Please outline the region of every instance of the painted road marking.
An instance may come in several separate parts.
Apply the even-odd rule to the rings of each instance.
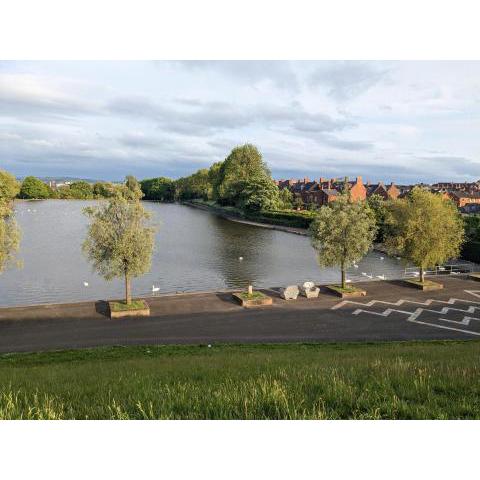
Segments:
[[[363,307],[371,307],[378,304],[394,306],[400,306],[407,303],[417,305],[429,306],[434,302],[450,305],[456,304],[458,302],[464,302],[476,305],[469,305],[467,309],[463,309],[451,307],[444,307],[440,310],[435,310],[423,308],[418,308],[413,311],[409,311],[391,308],[387,308],[382,312],[377,312],[362,308],[358,308],[351,313],[357,315],[364,313],[380,316],[387,317],[393,313],[399,313],[407,315],[406,321],[419,324],[430,326],[437,328],[456,331],[473,335],[480,336],[480,332],[477,332],[460,328],[427,322],[418,320],[418,317],[424,312],[428,312],[447,316],[449,312],[456,311],[466,313],[475,313],[476,310],[480,310],[480,302],[464,299],[450,298],[448,301],[432,299],[428,299],[424,302],[420,302],[401,299],[395,302],[390,302],[374,300],[365,303],[346,300],[334,305],[331,309],[336,310],[347,304],[359,305]],[[446,318],[437,318],[438,321],[446,322],[463,326],[469,326],[471,321],[480,321],[479,317],[464,316],[462,320],[454,320]],[[480,290],[464,290],[465,292],[474,296],[480,299]]]

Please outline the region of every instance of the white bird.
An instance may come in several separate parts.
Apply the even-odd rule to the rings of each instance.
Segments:
[[[358,268],[360,267],[358,265],[354,263],[353,266],[353,267],[357,269]]]
[[[367,278],[372,279],[373,277],[373,275],[367,275],[366,274]]]
[[[84,280],[83,285],[86,287],[90,286],[89,285],[89,283],[85,281]]]
[[[345,281],[346,283],[350,283],[353,281],[350,279],[346,279]]]
[[[152,287],[152,292],[158,292],[160,289],[160,287],[155,287],[153,284]]]
[[[396,257],[397,260],[401,260],[401,257]]]
[[[384,260],[384,257],[380,257],[380,260]]]
[[[244,260],[243,259],[243,257],[241,256],[237,259],[240,261]]]
[[[385,280],[386,278],[384,274],[380,275],[377,275],[377,279],[378,278],[382,280]]]
[[[208,344],[208,348],[211,348],[211,344]]]
[[[363,276],[367,276],[367,273],[366,272],[362,272],[361,273]]]

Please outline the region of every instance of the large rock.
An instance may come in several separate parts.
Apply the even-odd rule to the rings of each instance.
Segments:
[[[314,282],[305,282],[300,288],[302,295],[303,295],[307,298],[317,298],[319,295],[320,290],[319,288],[315,286]]]
[[[291,285],[281,289],[280,292],[281,297],[285,299],[286,300],[296,300],[299,294],[299,289],[297,285]]]

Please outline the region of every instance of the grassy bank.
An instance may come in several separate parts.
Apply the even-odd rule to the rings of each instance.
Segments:
[[[280,210],[274,211],[247,212],[231,206],[221,206],[212,201],[196,200],[191,200],[185,203],[202,207],[222,215],[243,219],[260,223],[285,227],[307,229],[315,216],[315,212],[311,211]]]
[[[465,342],[393,343],[384,344],[217,346],[211,348],[195,346],[122,347],[50,353],[0,355],[0,418],[92,418],[115,419],[154,418],[200,419],[245,419],[430,418],[480,418],[480,342]]]

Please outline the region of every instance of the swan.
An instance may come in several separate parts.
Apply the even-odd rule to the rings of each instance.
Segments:
[[[360,267],[358,265],[354,263],[353,266],[353,267],[357,269],[358,268]]]
[[[152,287],[152,292],[158,292],[160,289],[160,287],[155,287],[153,284]]]
[[[385,280],[386,278],[387,277],[383,274],[381,275],[377,275],[377,279],[378,278],[382,280]]]
[[[382,260],[383,262],[384,258],[383,256],[379,258],[381,259],[379,260]]]
[[[362,272],[361,273],[363,276],[367,276],[367,273],[366,272]]]
[[[84,280],[83,285],[86,287],[90,286],[89,285],[89,283],[85,281]]]
[[[368,277],[366,278],[372,279],[373,277],[373,275],[367,275],[369,274],[365,275]]]

